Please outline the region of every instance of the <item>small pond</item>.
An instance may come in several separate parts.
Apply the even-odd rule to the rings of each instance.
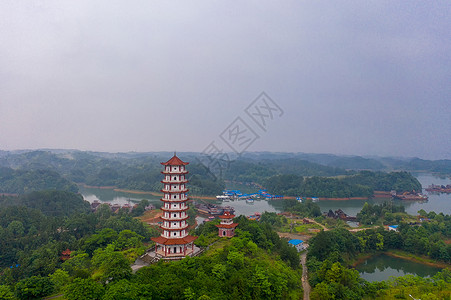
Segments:
[[[409,274],[416,275],[423,277],[431,277],[441,270],[440,268],[430,266],[399,258],[392,257],[384,254],[380,254],[369,258],[362,263],[357,265],[355,269],[359,272],[361,277],[370,282],[388,280],[391,275],[397,277]]]

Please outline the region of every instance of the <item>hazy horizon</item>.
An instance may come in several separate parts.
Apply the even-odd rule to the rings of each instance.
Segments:
[[[115,152],[105,151],[99,151],[86,149],[86,150],[77,149],[51,148],[41,148],[27,149],[12,149],[10,150],[0,149],[0,151],[9,152],[32,152],[36,151],[61,152],[82,152],[93,153],[116,154],[143,154],[164,153],[168,153],[168,159],[171,155],[176,154],[181,158],[185,154],[197,154],[201,155],[204,153],[201,151],[175,151],[167,150],[145,151],[119,151]],[[278,154],[282,155],[291,154],[295,156],[298,155],[328,155],[340,157],[361,157],[370,159],[371,158],[379,159],[386,158],[390,158],[404,160],[414,159],[417,158],[427,160],[429,160],[425,158],[416,156],[390,156],[368,155],[349,154],[314,152],[299,152],[277,151],[266,151],[264,150],[260,151],[247,151],[243,153],[243,157],[247,154],[255,155],[258,154]],[[238,157],[234,151],[224,152],[234,156],[228,156],[234,159]],[[445,158],[446,159],[436,159],[439,160],[450,160]]]
[[[78,149],[82,151],[117,152],[206,152],[210,151],[312,153],[389,157],[417,157],[425,159],[451,159],[451,1],[346,1],[328,2],[288,1],[284,2],[246,1],[236,3],[203,1],[184,2],[137,1],[130,3],[103,0],[66,2],[56,1],[31,2],[7,0],[0,3],[0,128],[0,149]]]

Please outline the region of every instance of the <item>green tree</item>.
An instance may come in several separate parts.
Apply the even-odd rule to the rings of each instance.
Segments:
[[[64,294],[66,299],[71,300],[94,300],[101,299],[104,293],[104,289],[102,285],[96,282],[90,278],[76,278],[69,284],[68,284],[64,290],[65,292]]]
[[[14,295],[9,286],[5,285],[0,285],[0,300],[13,300],[15,298]]]
[[[114,251],[114,246],[110,244],[104,249],[97,249],[94,253],[92,260],[93,265],[101,272],[98,275],[100,280],[104,282],[109,281],[117,281],[121,279],[126,279],[131,276],[132,272],[129,262],[121,252]]]
[[[48,295],[53,292],[53,285],[49,277],[44,277],[32,276],[32,277],[19,281],[16,285],[15,290],[16,296],[20,299],[38,299]]]
[[[89,277],[92,268],[91,264],[91,260],[89,259],[89,255],[86,253],[82,252],[76,254],[70,259],[66,261],[62,264],[62,269],[67,272],[72,276],[85,278]]]
[[[116,249],[121,250],[129,248],[134,248],[142,246],[141,242],[144,238],[145,237],[141,236],[134,232],[130,230],[127,229],[120,232],[115,242],[113,243],[116,248]]]
[[[54,273],[49,275],[49,277],[56,291],[61,291],[62,289],[69,281],[70,276],[69,276],[68,272],[65,271],[61,269],[57,269]]]
[[[7,228],[9,232],[15,236],[20,237],[24,235],[25,229],[22,222],[17,220],[14,220],[9,224]]]
[[[142,290],[138,284],[129,282],[129,281],[124,279],[114,283],[108,284],[106,292],[102,299],[103,300],[133,300],[146,299],[141,295]],[[150,298],[145,297],[148,299]]]
[[[335,296],[331,290],[330,286],[326,283],[324,282],[320,282],[322,283],[317,284],[313,290],[310,295],[310,299],[315,300],[330,300],[335,299]]]

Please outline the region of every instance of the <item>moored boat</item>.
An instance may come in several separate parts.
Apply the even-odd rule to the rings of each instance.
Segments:
[[[428,198],[427,196],[420,193],[412,192],[405,192],[401,194],[394,194],[393,197],[395,199],[401,200],[420,201],[424,201],[428,200]]]
[[[433,184],[428,187],[429,188],[424,189],[429,192],[438,193],[451,193],[451,185],[449,184],[445,186],[446,185],[436,185]]]

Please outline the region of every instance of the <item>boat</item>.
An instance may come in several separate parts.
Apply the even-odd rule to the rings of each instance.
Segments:
[[[231,196],[225,195],[219,195],[215,197],[218,199],[216,200],[220,200],[224,202],[229,202],[231,200]]]
[[[438,193],[451,193],[451,185],[449,184],[445,186],[446,185],[436,185],[433,184],[428,187],[429,188],[424,189],[429,192]]]
[[[228,211],[232,213],[233,215],[234,211],[234,208],[230,206],[225,206],[223,207],[221,206],[208,203],[206,204],[196,204],[195,207],[197,208],[198,212],[207,215],[219,215],[223,214],[224,211]]]
[[[223,212],[228,212],[233,215],[235,211],[235,209],[231,206],[224,206],[223,208],[222,206]]]
[[[428,198],[427,196],[420,193],[416,193],[415,191],[411,192],[405,192],[401,194],[394,194],[393,197],[395,199],[401,200],[420,201],[424,201],[428,200]]]
[[[250,204],[254,204],[254,199],[250,198],[248,198],[247,200],[246,198],[246,203]]]

